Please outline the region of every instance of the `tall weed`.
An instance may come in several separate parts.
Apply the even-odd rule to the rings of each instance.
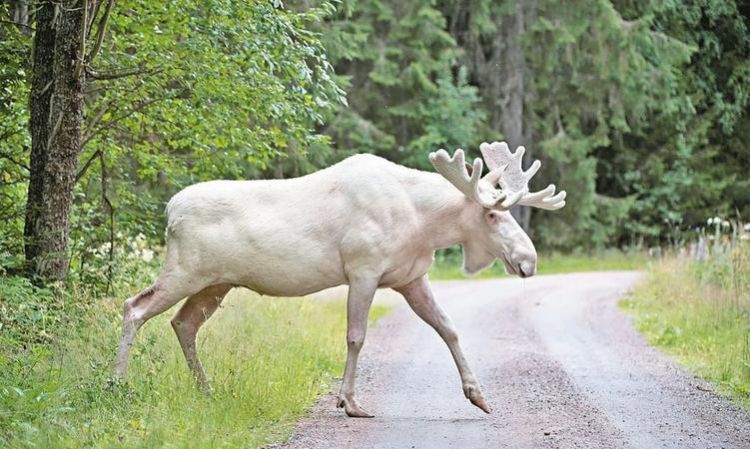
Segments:
[[[649,277],[622,305],[635,315],[637,325],[652,343],[673,353],[700,375],[716,383],[721,390],[737,398],[750,407],[750,241],[748,237],[749,226],[718,219],[710,219],[708,228],[699,233],[699,239],[690,246],[677,249],[654,265]]]

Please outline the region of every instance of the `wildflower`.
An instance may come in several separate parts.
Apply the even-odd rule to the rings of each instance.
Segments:
[[[707,221],[707,225],[710,226],[713,224],[713,217],[709,217]]]
[[[729,221],[725,220],[724,219],[721,223],[721,226],[725,228],[729,228],[730,226],[730,225]]]
[[[103,255],[109,253],[111,245],[111,243],[109,242],[105,242],[93,251],[94,254]]]
[[[153,259],[154,253],[153,251],[148,249],[144,249],[141,254],[142,261],[149,262]]]
[[[746,223],[743,227],[744,231],[749,232],[750,232],[750,223]]]

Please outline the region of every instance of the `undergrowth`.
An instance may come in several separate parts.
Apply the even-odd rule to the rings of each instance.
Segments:
[[[685,254],[668,257],[654,266],[647,279],[622,305],[634,315],[638,329],[643,332],[650,342],[672,354],[697,374],[716,384],[720,391],[733,397],[750,408],[750,241],[739,238],[715,240],[705,255]]]
[[[296,420],[307,410],[316,397],[330,389],[332,376],[341,374],[345,353],[345,307],[341,302],[264,298],[246,290],[234,290],[214,317],[205,325],[198,337],[199,351],[214,388],[214,394],[208,398],[196,389],[168,320],[170,312],[153,319],[143,327],[131,354],[129,383],[116,383],[110,376],[121,323],[121,299],[92,299],[85,294],[35,288],[22,278],[0,277],[0,446],[17,449],[30,448],[256,448],[286,438]],[[370,316],[377,317],[385,311],[378,307]]]

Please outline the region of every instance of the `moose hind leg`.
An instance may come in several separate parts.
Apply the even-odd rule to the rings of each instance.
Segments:
[[[122,334],[119,344],[115,364],[114,376],[119,379],[124,380],[127,374],[129,352],[135,339],[137,332],[145,322],[169,309],[182,299],[200,289],[194,290],[185,283],[179,281],[183,278],[170,273],[161,275],[154,284],[132,297],[127,299],[124,304]]]
[[[196,337],[200,328],[211,316],[216,310],[225,296],[232,286],[227,284],[220,284],[208,287],[189,297],[171,320],[171,324],[176,334],[188,365],[201,389],[206,392],[210,392],[210,384],[197,354],[196,343]]]

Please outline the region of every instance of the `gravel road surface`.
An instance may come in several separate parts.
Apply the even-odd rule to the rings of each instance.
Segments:
[[[326,396],[316,403],[309,417],[301,422],[289,442],[281,447],[291,449],[320,449],[561,448],[636,448],[640,449],[737,448],[750,449],[750,415],[714,393],[711,386],[689,374],[668,357],[648,345],[617,306],[618,300],[641,278],[637,272],[608,272],[541,276],[525,280],[511,279],[480,281],[433,282],[436,296],[457,326],[463,347],[494,413],[486,415],[463,398],[459,377],[446,346],[432,329],[420,321],[402,301],[369,332],[361,357],[357,391],[360,405],[377,416],[371,419],[348,419],[341,409],[335,409],[335,395]]]

